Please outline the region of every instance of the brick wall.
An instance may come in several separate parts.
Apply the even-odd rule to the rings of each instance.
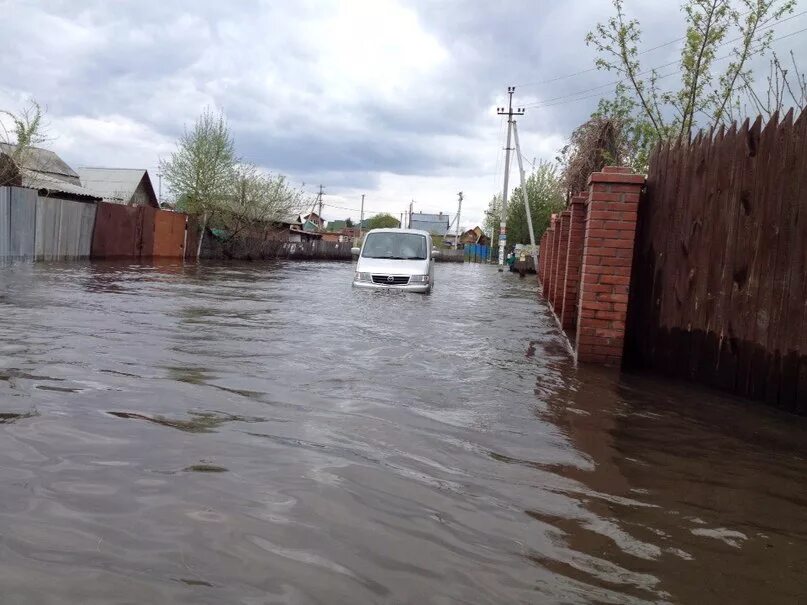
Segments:
[[[550,301],[555,313],[559,315],[563,300],[563,293],[565,285],[566,258],[568,250],[568,246],[570,215],[570,211],[566,210],[559,214],[556,223],[557,239],[556,250],[555,273],[553,280],[551,296]]]
[[[580,280],[585,232],[586,205],[588,200],[588,195],[574,196],[570,204],[570,221],[566,260],[565,281],[563,292],[563,300],[560,306],[560,314],[561,324],[564,329],[575,329],[576,327]]]
[[[576,357],[578,361],[614,365],[620,365],[623,353],[626,317],[639,201],[645,178],[624,167],[605,167],[603,171],[590,175],[588,195],[574,197],[569,208],[552,219],[550,227],[542,238],[541,280],[542,292],[564,329],[574,331]]]

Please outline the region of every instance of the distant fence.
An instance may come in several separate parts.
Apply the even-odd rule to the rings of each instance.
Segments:
[[[200,258],[209,259],[257,260],[280,259],[315,260],[352,260],[351,242],[337,242],[318,240],[299,242],[269,239],[234,238],[230,240],[225,240],[214,237],[208,230],[204,236]]]
[[[465,258],[463,250],[453,250],[441,249],[438,256],[434,257],[436,262],[444,262],[463,263]]]
[[[143,206],[129,206],[100,202],[97,206],[97,211],[92,242],[92,258],[147,258],[158,257],[181,258],[185,257],[187,215]]]
[[[478,244],[466,244],[463,251],[466,262],[483,263],[488,261],[490,257],[490,247]]]
[[[807,111],[794,123],[792,109],[780,124],[775,115],[762,130],[761,119],[713,136],[699,137],[691,144],[666,145],[654,153],[640,210],[631,292],[625,360],[634,367],[653,368],[674,376],[692,379],[741,395],[807,413],[807,187]]]
[[[86,258],[90,256],[96,204],[91,203],[40,197],[34,189],[14,187],[0,187],[0,258],[13,259],[66,260]]]

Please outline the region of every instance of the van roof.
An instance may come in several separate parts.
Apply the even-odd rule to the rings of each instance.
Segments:
[[[407,233],[420,235],[427,236],[431,237],[431,234],[427,231],[415,229],[389,228],[380,228],[378,229],[373,229],[368,232],[368,236],[371,233]]]

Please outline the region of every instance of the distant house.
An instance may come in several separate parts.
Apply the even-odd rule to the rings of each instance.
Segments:
[[[321,231],[321,229],[313,220],[306,219],[302,224],[302,230],[306,232],[315,233]]]
[[[460,247],[469,244],[477,244],[487,246],[490,244],[490,239],[482,230],[478,225],[472,229],[466,231],[461,234],[459,240]],[[447,237],[453,244],[453,236],[448,235]]]
[[[36,189],[40,197],[97,203],[102,197],[82,186],[79,175],[54,152],[36,147],[30,147],[17,157],[17,166],[12,166],[10,159],[16,152],[16,146],[0,142],[0,157],[4,158],[3,164],[6,175],[5,184],[9,184]]]
[[[159,202],[147,170],[143,169],[129,169],[84,167],[77,169],[82,185],[101,197],[106,202],[132,206],[150,206],[159,209]]]
[[[326,230],[332,232],[338,232],[348,229],[353,227],[348,225],[348,220],[334,220],[329,222],[328,220]],[[350,224],[352,225],[352,220]]]
[[[438,235],[441,237],[448,231],[450,222],[449,215],[441,212],[437,214],[428,214],[419,212],[410,214],[409,228],[414,229],[418,229],[426,231],[434,235]]]
[[[312,212],[300,218],[304,226],[308,222],[312,223],[316,228],[318,230],[323,230],[325,227],[325,222],[316,212]]]

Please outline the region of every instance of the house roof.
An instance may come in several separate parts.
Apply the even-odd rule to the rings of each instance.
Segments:
[[[37,147],[29,147],[17,158],[20,168],[39,173],[48,175],[56,179],[62,180],[81,187],[79,175],[56,154],[55,152]],[[0,143],[0,152],[10,155],[14,154],[17,146],[5,143]]]
[[[299,215],[280,217],[273,221],[280,224],[295,225],[300,226],[301,224]]]
[[[61,193],[84,198],[88,201],[97,201],[102,200],[100,196],[85,188],[67,181],[58,178],[50,174],[22,168],[20,170],[23,186],[39,190],[40,191],[44,190],[50,193]]]
[[[124,203],[128,203],[132,198],[136,190],[145,179],[145,187],[151,206],[158,207],[159,203],[156,196],[150,179],[147,170],[141,169],[90,167],[79,167],[78,172],[82,185],[105,199]]]
[[[420,229],[428,232],[434,234],[444,235],[449,227],[449,215],[444,214],[411,213],[409,226],[413,229]]]

